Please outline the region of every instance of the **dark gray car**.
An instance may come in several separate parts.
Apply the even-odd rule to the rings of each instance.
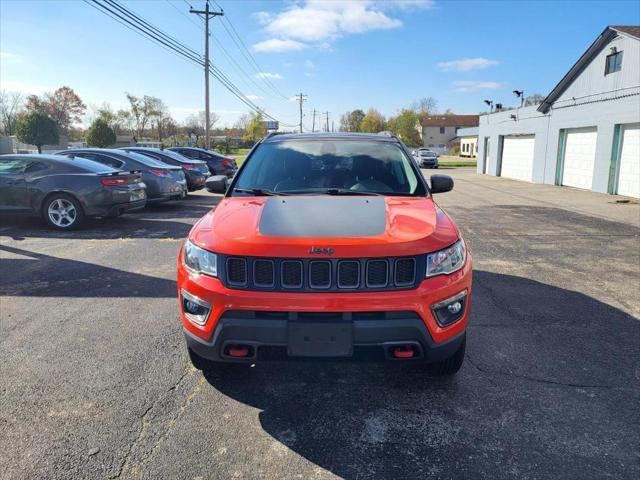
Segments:
[[[187,192],[187,184],[181,168],[165,164],[143,155],[118,149],[108,149],[90,148],[88,149],[74,149],[57,152],[57,154],[69,157],[82,157],[124,171],[139,171],[147,190],[147,204],[183,198]]]
[[[237,170],[237,165],[234,159],[223,155],[213,151],[199,148],[187,147],[172,147],[167,150],[171,150],[191,159],[200,160],[206,162],[212,175],[224,175],[231,179],[234,176]]]
[[[188,191],[193,191],[201,189],[205,186],[205,182],[210,173],[207,164],[200,160],[191,159],[183,156],[174,151],[145,147],[125,147],[121,150],[138,153],[149,157],[170,165],[181,167],[186,178]]]
[[[36,216],[41,215],[51,227],[62,230],[70,230],[77,227],[86,216],[106,217],[115,216],[127,211],[143,208],[146,203],[146,195],[145,186],[139,174],[124,172],[79,157],[71,159],[56,155],[0,155],[0,213]]]

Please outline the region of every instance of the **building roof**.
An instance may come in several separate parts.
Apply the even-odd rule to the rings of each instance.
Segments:
[[[445,127],[449,126],[458,127],[473,127],[479,125],[479,115],[430,115],[422,118],[420,122],[423,127],[427,127],[431,126],[436,127]]]
[[[540,105],[537,110],[543,113],[547,113],[553,104],[571,84],[577,76],[581,74],[595,56],[614,38],[621,33],[640,41],[640,26],[607,26],[604,30],[572,67],[543,101]]]
[[[640,40],[640,26],[610,26],[609,28],[636,38]]]

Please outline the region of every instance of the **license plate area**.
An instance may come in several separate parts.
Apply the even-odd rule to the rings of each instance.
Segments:
[[[344,357],[353,355],[353,331],[351,322],[304,322],[290,321],[288,324],[288,356],[311,357]]]

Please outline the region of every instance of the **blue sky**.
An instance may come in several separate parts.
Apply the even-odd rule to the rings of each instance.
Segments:
[[[489,98],[507,105],[516,103],[511,91],[522,88],[527,93],[548,93],[607,24],[640,25],[640,8],[637,1],[531,1],[498,2],[418,0],[391,1],[218,1],[260,67],[251,66],[227,34],[219,18],[211,21],[215,37],[210,44],[214,62],[249,98],[284,123],[298,123],[298,105],[290,98],[302,90],[306,95],[304,128],[311,128],[311,110],[328,111],[337,124],[340,114],[352,109],[374,107],[389,116],[419,97],[434,96],[441,111],[449,108],[458,113],[477,113],[483,109],[482,99]],[[115,109],[126,106],[125,91],[138,95],[149,94],[162,98],[178,121],[203,109],[203,73],[199,67],[171,54],[79,0],[57,1],[0,0],[0,89],[39,94],[65,84],[75,89],[89,106],[89,111],[106,101]],[[205,39],[201,21],[188,13],[189,4],[202,9],[203,0],[121,0],[122,4],[200,53]],[[221,117],[218,125],[231,124],[248,109],[213,79],[211,85],[211,107]],[[268,76],[284,98],[257,76],[259,71]],[[243,71],[223,54],[219,41]]]

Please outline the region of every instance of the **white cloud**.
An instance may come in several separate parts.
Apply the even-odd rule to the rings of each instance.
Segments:
[[[260,100],[264,97],[262,97],[258,95],[250,94],[245,96],[248,100],[255,101]]]
[[[485,69],[498,64],[499,62],[495,60],[492,60],[481,57],[474,58],[466,58],[458,60],[454,60],[445,62],[441,62],[437,64],[438,68],[445,71],[465,71]]]
[[[305,69],[310,70],[311,70],[315,69],[315,65],[312,61],[307,59],[306,61],[305,59],[304,65]]]
[[[456,92],[473,92],[481,90],[490,90],[502,88],[504,85],[504,83],[491,81],[456,81],[452,83]]]
[[[262,72],[260,72],[255,75],[256,78],[263,79],[281,79],[283,78],[280,74],[276,73]]]
[[[401,27],[402,21],[387,16],[378,5],[370,1],[336,1],[308,0],[303,4],[295,4],[281,12],[268,17],[262,17],[265,22],[265,30],[274,36],[280,38],[286,38],[309,42],[318,42],[323,40],[332,39],[345,34],[356,33],[362,33],[371,30],[387,29]]]
[[[306,44],[290,39],[283,39],[274,38],[266,40],[257,43],[252,46],[253,50],[257,52],[263,52],[278,53],[290,51],[298,51],[306,48]]]

